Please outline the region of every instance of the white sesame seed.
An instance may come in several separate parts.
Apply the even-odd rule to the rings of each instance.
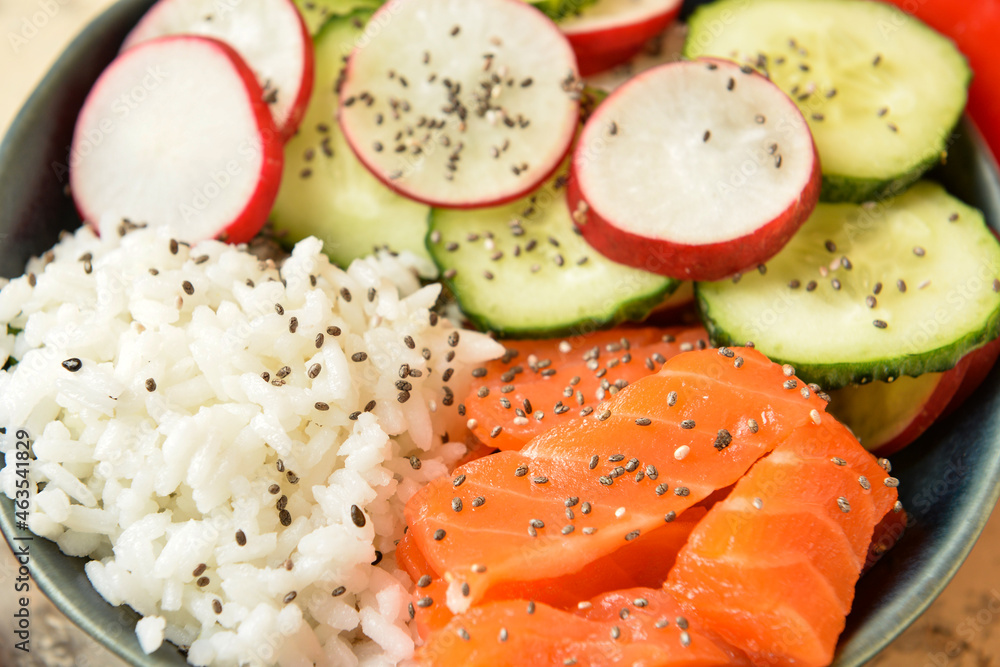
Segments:
[[[478,425],[477,419],[471,418],[467,420],[467,427],[470,431],[471,430],[475,429]]]
[[[675,449],[673,454],[675,459],[680,461],[687,457],[690,452],[690,447],[687,445],[682,445]]]
[[[615,512],[615,517],[617,518],[621,518],[626,512],[626,508],[624,507],[619,507]]]
[[[813,422],[818,425],[821,423],[821,415],[816,409],[812,409],[810,413],[810,417]]]
[[[592,603],[588,601],[582,601],[578,603],[577,608],[580,610],[586,610],[591,608],[592,607]]]

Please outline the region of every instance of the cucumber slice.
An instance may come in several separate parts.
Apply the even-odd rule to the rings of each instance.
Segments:
[[[814,135],[825,174],[821,200],[863,202],[898,194],[945,155],[949,137],[964,108],[972,70],[952,42],[911,16],[890,5],[866,0],[754,0],[724,0],[699,8],[691,18],[683,55],[689,58],[709,55],[734,59],[765,72],[798,103]]]
[[[310,35],[317,36],[328,19],[347,16],[360,11],[372,12],[383,4],[382,0],[293,0],[301,13]],[[363,27],[367,14],[361,22]]]
[[[313,96],[299,131],[285,146],[286,164],[281,187],[272,214],[273,225],[283,243],[290,245],[307,236],[316,236],[324,242],[324,251],[335,263],[345,268],[351,261],[387,244],[395,251],[410,251],[427,260],[427,271],[433,271],[424,243],[429,208],[392,192],[365,168],[350,149],[335,118],[338,100],[335,88],[346,57],[363,31],[369,14],[357,13],[349,16],[331,19],[315,39],[315,83]]]
[[[750,340],[775,361],[792,364],[801,378],[831,388],[946,370],[954,366],[965,353],[996,336],[1000,327],[1000,246],[984,222],[981,213],[947,194],[939,184],[921,181],[899,197],[877,205],[821,204],[787,245],[767,263],[764,273],[752,272],[739,279],[697,284],[695,289],[701,313],[715,345],[738,345]]]
[[[625,320],[641,320],[681,283],[676,280],[614,263],[593,250],[576,232],[564,195],[566,166],[557,175],[528,197],[503,206],[476,210],[432,209],[427,244],[433,258],[465,314],[478,327],[506,337],[556,337],[612,326]]]
[[[532,0],[528,2],[541,11],[553,20],[557,21],[577,13],[586,8],[595,4],[598,0]]]

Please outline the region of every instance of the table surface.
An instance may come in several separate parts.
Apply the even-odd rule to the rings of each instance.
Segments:
[[[875,667],[980,667],[991,664],[994,656],[1000,655],[1000,514],[995,513],[969,558],[938,600],[902,635],[870,663]],[[62,49],[75,34],[113,0],[0,0],[0,89],[0,136],[4,133],[26,97]],[[40,591],[31,592],[31,607],[34,615],[31,654],[13,650],[11,623],[5,619],[0,626],[0,665],[15,665],[57,667],[85,664],[117,667],[124,664],[95,643],[58,612]],[[0,548],[0,618],[10,619],[15,597],[13,588],[16,564],[9,550]]]

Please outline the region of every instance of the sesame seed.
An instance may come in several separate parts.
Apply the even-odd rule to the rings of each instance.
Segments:
[[[866,477],[862,475],[858,479],[859,485],[865,490],[870,490],[871,486],[870,483]]]
[[[674,487],[674,493],[676,496],[685,497],[689,495],[690,491],[687,487]]]
[[[727,429],[720,429],[717,434],[717,436],[713,446],[719,451],[722,451],[730,445],[732,441],[732,436]]]
[[[895,488],[899,486],[899,479],[892,477],[886,477],[883,481],[884,486],[891,488]]]
[[[342,595],[346,592],[346,587],[342,586],[337,586],[331,593],[332,597],[338,597]]]
[[[217,599],[214,599],[212,604],[213,610],[216,614],[221,614],[223,607],[221,601]],[[294,592],[292,595],[292,599],[294,599]],[[285,600],[289,601],[291,600],[287,600],[287,595]]]
[[[676,391],[672,391],[668,393],[667,400],[667,404],[669,408],[675,405],[677,401],[678,395]]]
[[[748,428],[751,433],[757,433],[759,429],[758,423],[752,418],[747,421]]]
[[[888,323],[883,320],[879,319],[875,319],[877,320],[873,320],[873,325],[878,328],[882,329],[886,329],[888,327]]]
[[[416,601],[416,606],[420,608],[427,608],[433,604],[433,599],[430,597],[423,597]]]
[[[359,528],[366,526],[366,518],[363,512],[356,504],[352,504],[350,508],[351,521]]]
[[[673,522],[676,518],[676,512],[672,510],[667,512],[664,516],[664,521],[667,523]]]
[[[436,541],[440,541],[444,539],[446,535],[446,531],[443,529],[436,529],[433,535],[433,539]]]
[[[451,507],[453,511],[457,512],[461,512],[463,508],[463,501],[459,498],[453,498],[451,502]]]
[[[522,477],[526,475],[528,471],[528,466],[523,463],[516,468],[514,473],[516,477]]]
[[[636,425],[643,426],[647,426],[652,423],[650,418],[645,417],[635,419]]]
[[[335,326],[331,326],[327,328],[326,333],[331,336],[335,337],[340,335],[342,331],[340,327]]]
[[[849,502],[846,498],[841,496],[837,498],[837,505],[840,510],[845,513],[849,513],[851,508]]]
[[[655,492],[657,496],[661,496],[668,491],[668,485],[665,483],[661,483],[655,488]]]
[[[366,361],[368,357],[367,353],[363,352],[357,352],[351,355],[352,361],[357,362],[361,362]]]
[[[691,419],[682,420],[680,424],[681,428],[688,430],[695,428],[695,421]]]
[[[821,416],[818,410],[814,409],[810,411],[810,417],[813,422],[817,425],[821,423]]]
[[[207,586],[210,582],[210,578],[202,576],[204,577],[200,577],[196,582],[197,587],[203,587]]]
[[[206,571],[207,567],[206,563],[201,563],[192,571],[192,576],[199,577]],[[203,585],[202,583],[198,585]]]
[[[70,358],[63,361],[61,365],[66,370],[74,373],[79,371],[82,367],[82,361],[78,358]]]
[[[327,403],[323,402],[316,402],[314,405],[315,409],[319,411],[325,411],[329,410],[329,406]]]

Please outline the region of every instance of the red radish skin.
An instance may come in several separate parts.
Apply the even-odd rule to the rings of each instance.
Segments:
[[[234,50],[219,40],[199,36],[178,35],[159,38],[137,46],[112,62],[94,85],[77,119],[74,134],[72,154],[85,156],[70,164],[70,185],[75,205],[82,219],[100,234],[102,217],[106,215],[100,202],[90,201],[91,177],[101,181],[108,177],[104,174],[87,175],[87,152],[80,149],[96,130],[101,137],[108,133],[100,129],[115,112],[113,107],[100,106],[105,92],[110,92],[109,100],[117,100],[120,96],[110,89],[115,86],[125,86],[130,89],[141,84],[141,78],[150,72],[141,70],[139,80],[118,81],[129,60],[148,53],[152,60],[168,70],[172,65],[170,57],[172,48],[201,48],[205,55],[214,54],[222,57],[225,64],[243,85],[253,125],[246,139],[248,154],[260,154],[252,189],[245,197],[245,204],[227,220],[215,221],[194,233],[182,235],[185,240],[192,242],[208,238],[217,238],[233,243],[244,243],[252,239],[266,223],[280,184],[284,161],[282,136],[275,126],[271,112],[263,99],[263,92],[254,74]],[[144,215],[131,215],[123,209],[122,216],[138,222],[158,223]],[[191,141],[211,146],[213,137],[210,132],[200,136],[192,137]],[[212,109],[199,109],[196,100],[192,105],[192,113],[203,116]],[[119,123],[123,126],[136,117],[134,113],[120,118]],[[122,178],[131,179],[118,188],[128,190],[133,174],[123,174]],[[140,129],[153,135],[161,127],[149,127]],[[191,165],[176,165],[178,171],[187,170]],[[172,165],[163,165],[157,170],[158,174]],[[178,200],[175,196],[169,205],[176,206]],[[109,221],[117,228],[119,219]],[[161,119],[165,124],[173,119]]]
[[[869,447],[864,443],[868,449],[878,456],[887,457],[896,453],[914,441],[921,435],[938,419],[943,415],[961,386],[968,369],[968,365],[964,359],[956,367],[943,373],[937,385],[931,395],[923,405],[910,423],[905,426],[898,434],[884,444]]]
[[[1000,337],[975,350],[966,355],[955,368],[964,367],[965,372],[961,385],[952,397],[941,416],[943,418],[949,416],[967,400],[987,377],[1000,356]]]
[[[455,5],[446,5],[447,15],[435,0],[400,0],[384,4],[369,20],[369,25],[383,26],[379,33],[355,48],[348,61],[340,90],[339,122],[350,147],[362,164],[380,181],[397,194],[434,207],[462,209],[491,207],[517,200],[551,177],[567,158],[578,127],[581,82],[571,46],[556,26],[535,8],[519,0],[492,0],[469,4],[468,14],[454,14]],[[522,110],[528,114],[526,125],[507,127],[499,115],[491,130],[476,109],[474,98],[482,77],[506,68],[515,85],[499,87],[502,94],[491,109],[503,108],[513,121]],[[413,108],[403,114],[406,118],[423,116],[439,123],[432,131],[420,130],[426,137],[400,154],[395,151],[394,131],[407,128],[396,123],[392,110],[379,106],[389,99],[409,100]],[[460,99],[467,105],[467,117],[460,121],[457,113],[441,111],[452,102],[443,83],[446,78],[461,83],[463,78],[475,77],[462,84]],[[505,23],[524,27],[539,48],[510,51],[507,46],[525,41],[525,34],[503,33]],[[447,179],[444,161],[461,142],[464,147],[458,167]],[[408,59],[397,55],[397,47],[380,49],[380,44],[394,44],[397,39],[407,40],[409,49],[419,49]],[[482,36],[482,44],[471,44],[462,52],[448,52],[468,35]],[[431,79],[441,94],[432,99],[420,97]],[[463,181],[462,165],[475,162],[477,175]],[[484,66],[482,55],[487,51],[497,54],[489,69]],[[392,88],[378,88],[386,72],[391,72]],[[491,155],[492,148],[504,145],[509,138],[509,151]],[[417,21],[410,14],[418,4],[425,17]],[[490,13],[486,25],[476,23],[479,14]],[[526,105],[542,98],[548,102],[534,102],[536,117]],[[355,103],[366,92],[374,99]],[[459,60],[469,57],[469,67],[462,67]],[[415,23],[421,25],[421,34],[413,33]],[[377,113],[385,122],[373,121]]]
[[[576,54],[581,76],[587,77],[609,69],[627,61],[641,51],[646,42],[665,30],[678,16],[682,3],[678,0],[669,0],[654,14],[636,22],[602,27],[595,25],[576,27],[571,24],[567,26],[561,26]]]
[[[294,134],[304,116],[314,86],[315,66],[312,38],[300,12],[292,0],[268,0],[220,11],[220,5],[213,0],[159,0],[142,18],[125,39],[122,52],[148,40],[170,35],[189,34],[219,39],[235,50],[254,72],[267,97],[272,94],[275,99],[271,109],[277,126],[286,140]],[[294,74],[289,77],[285,72],[276,71],[273,59],[279,56],[274,49],[275,14],[286,18],[279,26],[285,33],[280,46],[286,49],[286,57],[295,63],[289,68]],[[261,36],[266,33],[270,36],[269,47],[261,47]],[[273,92],[268,88],[280,74],[288,78],[278,82]],[[290,104],[284,101],[286,97],[292,98]]]
[[[666,238],[645,236],[626,229],[614,221],[613,216],[617,211],[599,209],[585,193],[587,164],[604,159],[599,143],[591,147],[588,142],[605,140],[597,132],[610,125],[615,102],[631,86],[627,84],[611,94],[588,121],[574,154],[567,191],[568,203],[581,234],[594,248],[612,260],[649,271],[682,279],[699,280],[718,280],[758,266],[778,252],[810,215],[818,201],[821,183],[821,169],[818,155],[810,136],[812,162],[808,178],[799,193],[782,212],[750,232],[721,241],[701,244],[683,243]],[[691,63],[673,63],[652,69],[633,79],[632,84],[656,77],[666,68],[695,66]],[[759,74],[742,72],[736,65],[720,60],[706,59],[697,62],[704,64],[712,63],[735,71],[734,77],[755,77],[766,82]],[[789,102],[787,110],[803,128],[807,126],[799,111]]]

